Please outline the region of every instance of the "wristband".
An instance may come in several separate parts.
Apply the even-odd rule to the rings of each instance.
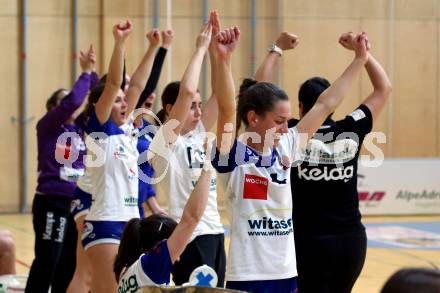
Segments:
[[[273,44],[268,48],[268,52],[270,53],[274,52],[278,54],[280,57],[284,54],[283,53],[282,49],[274,44]]]

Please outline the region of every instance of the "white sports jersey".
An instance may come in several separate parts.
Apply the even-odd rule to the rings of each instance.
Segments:
[[[94,221],[127,221],[135,217],[139,217],[138,200],[138,166],[137,162],[139,155],[137,148],[137,139],[133,125],[128,123],[119,127],[109,119],[107,122],[101,125],[94,112],[90,118],[87,127],[88,139],[92,138],[93,133],[99,133],[107,135],[105,139],[94,139],[95,147],[91,148],[90,143],[87,144],[87,152],[88,156],[93,155],[97,156],[99,161],[100,156],[106,160],[102,162],[93,162],[96,166],[87,166],[91,174],[91,181],[93,185],[92,196],[93,203],[85,220]]]
[[[216,155],[212,163],[218,172],[219,181],[225,191],[225,196],[228,200],[228,209],[231,219],[231,235],[226,277],[228,281],[251,281],[284,279],[295,277],[297,273],[292,218],[292,201],[290,185],[290,166],[293,161],[298,136],[296,128],[291,128],[288,133],[282,136],[277,147],[273,149],[271,154],[263,156],[240,141],[236,141],[228,156],[222,156]]]
[[[128,293],[143,292],[141,287],[156,285],[167,285],[170,281],[170,277],[172,265],[166,241],[162,241],[156,248],[140,256],[139,259],[121,274],[118,285],[118,293]]]
[[[157,176],[164,176],[157,185],[168,198],[169,206],[169,216],[178,222],[180,221],[186,203],[201,173],[205,157],[204,142],[203,138],[204,128],[201,121],[194,130],[183,136],[179,136],[173,145],[168,148],[164,147],[163,132],[163,126],[158,130],[148,150],[155,154],[151,160],[152,166]],[[206,209],[200,222],[192,234],[191,241],[197,236],[209,234],[220,234],[224,232],[217,206],[216,175],[212,174],[210,192]],[[162,159],[167,156],[167,160]]]

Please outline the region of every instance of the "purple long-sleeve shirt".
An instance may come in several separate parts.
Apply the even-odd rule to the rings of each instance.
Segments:
[[[70,124],[65,123],[82,104],[90,88],[98,83],[99,78],[95,72],[89,74],[83,72],[75,83],[70,93],[60,101],[59,105],[45,114],[38,122],[36,126],[37,132],[38,154],[38,178],[37,193],[49,195],[56,195],[68,197],[72,197],[78,176],[82,175],[84,168],[83,161],[83,157],[86,151],[83,139],[83,131],[79,126],[74,123]],[[57,140],[61,137],[65,136],[67,132],[72,132],[69,138]]]

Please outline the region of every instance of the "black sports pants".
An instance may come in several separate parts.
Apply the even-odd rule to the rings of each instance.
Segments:
[[[71,199],[62,196],[36,194],[34,198],[32,209],[33,217],[33,225],[35,233],[35,258],[31,267],[25,292],[40,293],[47,293],[51,286],[51,293],[65,292],[74,274],[76,263],[76,251],[77,233],[75,223],[71,214]]]
[[[298,275],[298,292],[305,293],[347,293],[351,291],[363,267],[366,255],[367,241],[365,229],[352,233],[336,235],[304,236],[295,234],[295,240]]]
[[[198,236],[188,244],[185,250],[180,257],[180,260],[174,263],[172,274],[173,274],[173,280],[176,285],[180,285],[189,281],[190,275],[194,269],[204,264],[208,265],[215,270],[218,276],[218,282],[217,287],[224,287],[224,282],[226,266],[226,256],[224,246],[224,234],[217,234],[213,235],[209,234],[210,235],[204,235]]]

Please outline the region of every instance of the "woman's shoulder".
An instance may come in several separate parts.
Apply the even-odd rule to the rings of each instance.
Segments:
[[[96,132],[103,133],[104,133],[109,136],[113,135],[124,134],[124,130],[123,127],[119,127],[113,122],[111,118],[109,118],[106,122],[102,124],[98,119],[95,111],[93,111],[88,120],[86,125],[86,129],[85,129],[88,134]]]

